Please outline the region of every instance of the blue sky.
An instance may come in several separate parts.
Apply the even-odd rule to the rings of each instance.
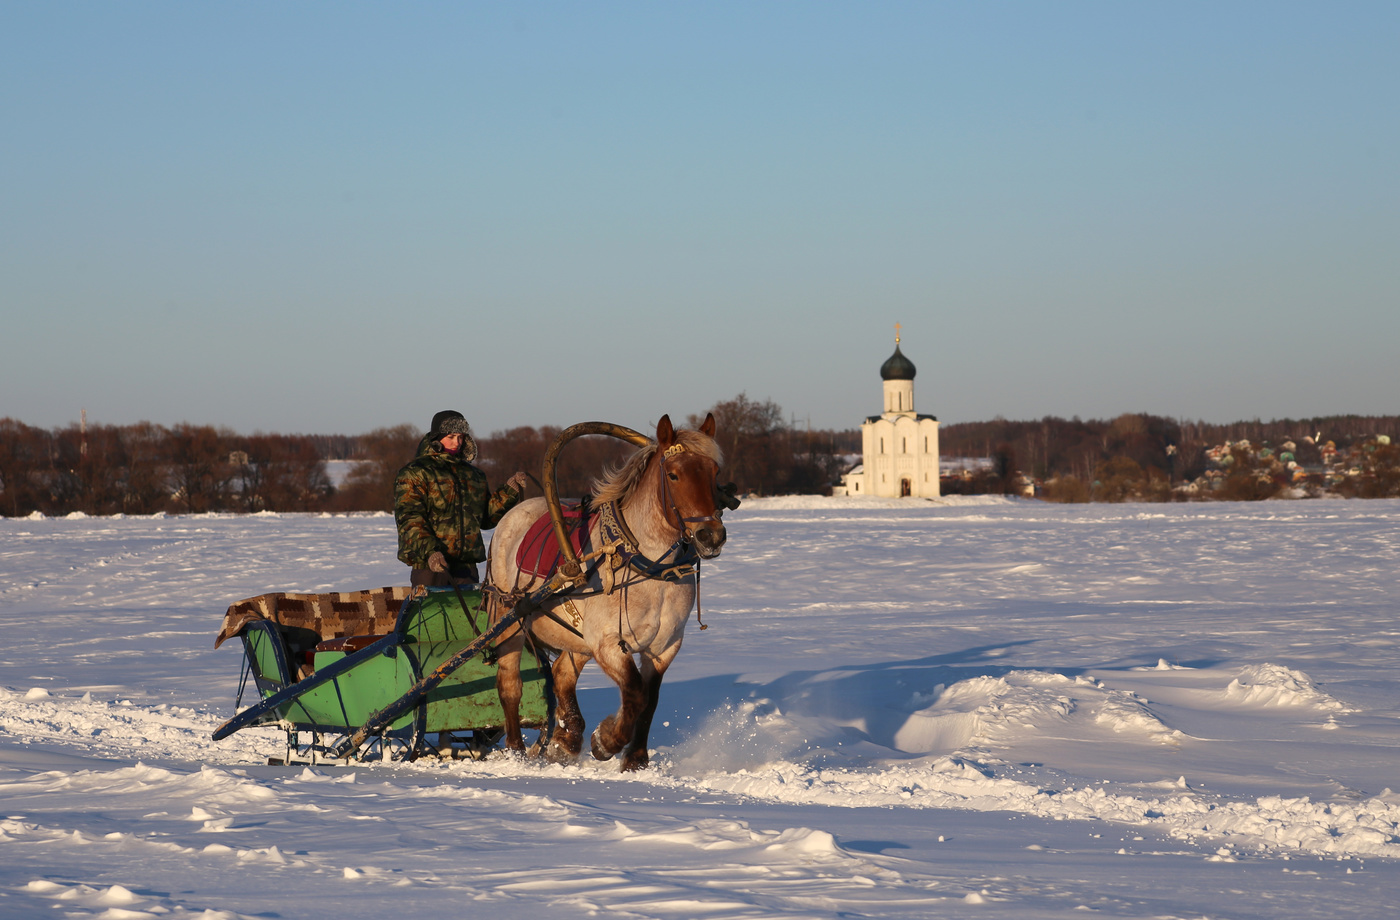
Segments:
[[[602,419],[643,428],[666,411],[679,418],[743,391],[817,427],[852,428],[881,405],[878,371],[902,322],[920,409],[948,423],[991,418],[1110,417],[1133,410],[1206,421],[1400,411],[1395,357],[1400,337],[1400,5],[1389,3],[934,3],[120,4],[58,3],[0,5],[0,415],[47,427],[75,422],[204,422],[249,431],[357,433],[459,407],[479,430]]]

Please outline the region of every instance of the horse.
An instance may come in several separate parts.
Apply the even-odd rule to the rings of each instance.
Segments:
[[[520,652],[527,641],[543,663],[552,655],[551,674],[556,701],[554,719],[529,753],[567,764],[579,758],[585,727],[575,692],[581,669],[592,659],[619,688],[620,704],[591,734],[591,754],[600,761],[621,755],[624,773],[649,766],[647,742],[664,675],[680,649],[691,610],[697,605],[699,560],[718,557],[727,537],[721,518],[724,508],[738,505],[715,481],[723,457],[714,439],[715,419],[709,414],[698,430],[674,429],[668,415],[660,418],[654,439],[594,483],[590,514],[581,516],[579,540],[587,566],[587,585],[549,597],[525,624],[497,642],[497,687],[505,718],[505,748],[524,754],[519,713],[521,693]],[[521,546],[532,526],[549,512],[544,498],[523,501],[504,516],[492,537],[484,586],[491,605],[493,622],[505,614],[516,600],[545,583],[545,575],[520,568]],[[554,533],[536,525],[534,540],[556,544]]]

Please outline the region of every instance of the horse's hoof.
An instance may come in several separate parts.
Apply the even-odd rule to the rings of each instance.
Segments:
[[[602,743],[599,734],[601,730],[601,726],[595,729],[590,738],[590,749],[593,757],[600,761],[605,761],[611,758],[615,753],[607,750]]]
[[[569,749],[569,747],[556,741],[551,741],[543,753],[545,760],[550,763],[564,765],[574,764],[578,758],[578,751]]]
[[[591,752],[595,759],[605,761],[613,758],[622,750],[623,744],[608,745],[604,739],[611,726],[610,721],[606,720],[593,731],[590,740]]]
[[[649,757],[647,751],[643,750],[639,752],[630,752],[625,755],[620,772],[632,772],[647,769],[649,766]]]
[[[602,720],[592,733],[590,739],[591,752],[595,759],[602,761],[610,759],[621,750],[622,745],[609,746],[604,739],[606,735],[611,734],[615,721],[615,716],[609,716]]]

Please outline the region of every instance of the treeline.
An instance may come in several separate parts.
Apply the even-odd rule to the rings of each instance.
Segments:
[[[50,515],[84,512],[90,514],[201,513],[211,511],[322,511],[334,494],[322,454],[325,440],[313,437],[269,434],[239,435],[227,429],[187,424],[165,427],[145,422],[127,426],[92,425],[45,430],[8,418],[0,419],[0,514],[19,517],[37,511]]]
[[[416,454],[424,431],[409,423],[356,435],[242,435],[225,428],[187,424],[166,427],[146,422],[126,426],[96,425],[41,429],[10,418],[0,419],[0,516],[24,516],[36,511],[52,517],[80,511],[92,515],[126,514],[285,511],[392,511],[392,483],[399,468]],[[735,481],[744,493],[826,492],[859,450],[859,432],[802,432],[784,423],[781,408],[770,401],[758,402],[741,395],[710,408],[718,421],[718,437],[726,458],[725,481]],[[562,429],[524,426],[477,436],[480,449],[477,464],[495,486],[519,468],[532,476],[526,496],[542,495],[538,479],[546,450]],[[557,473],[561,496],[586,495],[596,476],[624,459],[633,448],[614,438],[588,435],[571,443],[561,456]],[[338,487],[327,472],[326,460],[355,461]],[[687,420],[693,428],[703,422],[703,412]]]
[[[1044,419],[949,424],[940,430],[941,456],[984,459],[971,474],[944,479],[943,492],[1028,492],[1063,501],[1270,497],[1287,488],[1361,496],[1400,495],[1400,447],[1390,443],[1400,431],[1400,416],[1342,416],[1214,424],[1130,413],[1111,420]],[[43,429],[0,418],[0,515],[125,514],[284,511],[391,511],[393,475],[415,454],[424,431],[406,424],[357,435],[242,435],[225,428],[185,424],[168,427],[148,423]],[[784,418],[780,405],[740,395],[712,406],[725,463],[721,479],[735,482],[742,494],[825,494],[860,457],[860,430],[808,430]],[[494,486],[519,468],[538,478],[544,454],[561,429],[523,426],[479,436],[479,464]],[[586,495],[594,477],[626,456],[631,447],[615,439],[592,436],[578,439],[564,451],[558,472],[561,495]],[[326,460],[356,461],[338,487],[327,473]],[[694,428],[705,418],[703,411],[685,420]],[[526,494],[542,494],[533,479]]]
[[[1400,416],[1367,416],[1351,415],[1220,424],[1172,419],[1145,414],[1125,414],[1111,420],[1047,417],[1037,421],[994,421],[945,425],[939,432],[942,456],[991,458],[991,465],[972,478],[969,490],[1012,491],[1013,476],[1042,484],[1045,497],[1069,501],[1190,498],[1266,498],[1295,483],[1312,489],[1333,487],[1341,494],[1361,494],[1372,485],[1340,482],[1338,474],[1371,475],[1373,447],[1386,447],[1375,438],[1392,439],[1400,430]],[[1245,467],[1268,472],[1268,483],[1260,472],[1248,488],[1241,477]],[[1196,488],[1182,490],[1183,484],[1197,484]],[[1391,453],[1382,449],[1380,460]]]

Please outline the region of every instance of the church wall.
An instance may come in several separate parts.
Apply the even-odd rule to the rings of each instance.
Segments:
[[[935,497],[939,496],[937,425],[936,420],[906,415],[890,420],[891,474],[888,478],[889,494],[896,497],[902,494],[901,480],[908,479],[909,495],[916,497]]]
[[[890,418],[884,417],[862,424],[864,481],[861,493],[884,497],[901,497],[901,479],[909,479],[910,494],[915,497],[938,497],[940,493],[938,478],[938,422],[933,419],[903,415]]]

